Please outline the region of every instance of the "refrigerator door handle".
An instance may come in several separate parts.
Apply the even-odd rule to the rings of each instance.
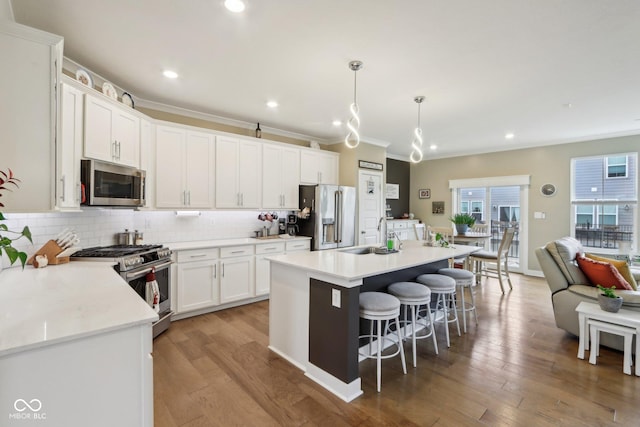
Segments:
[[[335,240],[338,244],[342,242],[342,191],[335,191],[335,211],[336,233],[336,238]]]

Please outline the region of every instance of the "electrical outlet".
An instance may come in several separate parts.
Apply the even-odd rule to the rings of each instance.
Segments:
[[[332,289],[332,306],[333,306],[337,308],[341,308],[341,295],[340,290],[336,289]]]

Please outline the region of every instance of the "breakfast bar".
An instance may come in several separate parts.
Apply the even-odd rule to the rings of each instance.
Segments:
[[[447,267],[449,259],[467,256],[481,248],[472,246],[431,247],[423,245],[422,241],[405,241],[400,252],[382,255],[352,248],[289,254],[270,257],[271,265],[270,315],[269,326],[269,348],[305,372],[307,376],[347,402],[362,394],[360,377],[358,372],[359,298],[360,292],[385,290],[390,283],[401,281],[411,281],[421,274],[434,273],[440,268]]]

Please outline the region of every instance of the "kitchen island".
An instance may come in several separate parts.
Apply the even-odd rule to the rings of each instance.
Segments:
[[[271,282],[269,334],[269,348],[305,372],[307,376],[347,402],[362,394],[361,383],[358,372],[359,298],[360,292],[385,290],[389,284],[399,281],[414,281],[419,274],[435,273],[439,268],[447,267],[449,258],[465,257],[481,248],[470,246],[453,246],[448,248],[424,246],[422,241],[404,241],[402,250],[398,253],[383,255],[373,253],[355,254],[353,248],[299,253],[269,257],[271,264]]]
[[[153,426],[153,392],[152,323],[159,317],[115,271],[109,262],[72,262],[39,269],[30,266],[5,269],[0,274],[0,406],[4,419],[3,426],[34,425],[39,421],[44,425],[87,426]]]

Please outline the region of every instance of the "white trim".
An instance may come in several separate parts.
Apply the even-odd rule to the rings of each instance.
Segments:
[[[402,161],[410,162],[410,160],[409,156],[399,155],[387,152],[386,154],[386,158],[391,159]]]
[[[462,188],[470,187],[474,188],[479,187],[510,186],[530,186],[531,175],[516,175],[514,176],[507,176],[489,177],[465,179],[449,180],[449,189],[452,190]]]

